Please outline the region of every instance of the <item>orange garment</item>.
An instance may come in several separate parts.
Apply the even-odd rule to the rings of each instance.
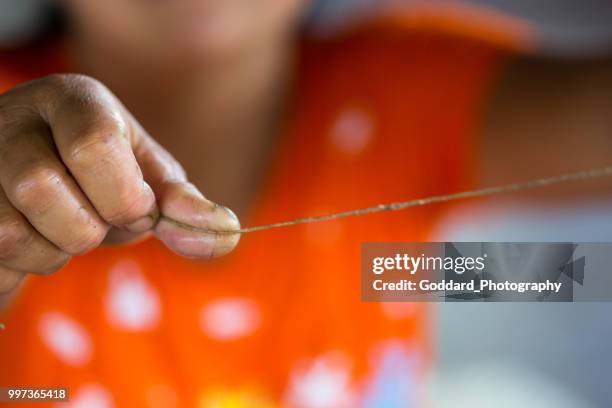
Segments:
[[[71,390],[72,406],[163,407],[420,407],[420,384],[431,360],[431,316],[426,304],[381,304],[360,302],[360,243],[371,241],[423,241],[446,206],[435,205],[402,212],[374,215],[245,235],[233,254],[211,262],[182,259],[153,239],[129,246],[101,248],[73,260],[66,268],[50,277],[30,277],[14,302],[0,318],[7,328],[0,332],[0,385],[68,386]],[[294,106],[277,155],[257,204],[242,225],[253,225],[381,203],[469,189],[472,177],[472,145],[483,99],[504,55],[498,48],[481,41],[426,30],[377,25],[356,30],[336,38],[308,43],[303,49]],[[0,81],[5,88],[27,78],[5,78]]]

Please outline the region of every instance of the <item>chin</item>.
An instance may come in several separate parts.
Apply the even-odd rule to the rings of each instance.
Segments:
[[[217,27],[210,25],[205,27],[201,26],[191,28],[185,27],[179,32],[166,44],[169,50],[176,58],[194,63],[200,62],[205,63],[221,62],[231,60],[240,55],[243,50],[251,44],[253,37],[248,34],[247,30],[240,27],[233,26],[227,27]]]

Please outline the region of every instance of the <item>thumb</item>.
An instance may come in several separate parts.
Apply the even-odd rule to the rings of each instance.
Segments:
[[[231,231],[240,229],[240,224],[234,213],[227,208],[214,203],[207,199],[203,195],[195,186],[188,182],[184,171],[178,162],[160,145],[142,130],[138,132],[141,136],[133,147],[135,155],[145,180],[154,191],[158,207],[161,214],[153,232],[163,242],[172,250],[182,256],[198,258],[211,258],[224,255],[232,251],[239,241],[240,234],[219,234],[214,231]]]

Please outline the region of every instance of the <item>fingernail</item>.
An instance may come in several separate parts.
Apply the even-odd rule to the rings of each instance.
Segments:
[[[240,228],[240,222],[237,216],[229,207],[221,206],[219,206],[223,209],[224,209],[236,225]]]
[[[237,216],[232,210],[227,207],[219,205],[216,205],[213,211],[213,217],[211,221],[211,226],[213,230],[220,231],[232,231],[240,229],[240,222]]]
[[[234,212],[227,207],[221,206],[216,206],[214,213],[214,229],[218,231],[235,231],[239,230],[241,226],[238,218]],[[213,257],[223,256],[232,251],[237,245],[241,237],[241,234],[220,234],[215,241],[215,245],[212,254]]]

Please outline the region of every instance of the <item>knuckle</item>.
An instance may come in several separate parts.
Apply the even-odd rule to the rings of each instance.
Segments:
[[[96,79],[85,75],[77,74],[54,74],[42,79],[42,86],[39,87],[37,97],[45,101],[52,101],[58,104],[61,108],[62,112],[68,110],[73,114],[84,114],[89,115],[98,112],[108,106],[114,105],[115,98],[108,88]]]
[[[75,138],[67,149],[68,156],[66,160],[73,166],[88,168],[111,161],[120,151],[124,146],[124,140],[119,136],[122,132],[121,126],[117,123],[113,121],[98,125],[95,130],[89,130],[84,135]]]
[[[61,92],[67,88],[70,82],[71,74],[52,74],[41,78],[37,81],[40,85],[41,91],[56,92]]]
[[[94,78],[83,74],[67,73],[60,74],[52,74],[42,78],[41,83],[54,93],[59,93],[63,95],[74,95],[72,94],[81,95],[85,90],[85,93],[91,92],[104,87],[104,85]]]
[[[144,198],[142,191],[134,191],[135,189],[130,187],[132,185],[124,182],[122,187],[118,189],[113,207],[102,214],[102,217],[109,223],[115,225],[120,225],[125,224],[147,215],[151,208],[151,202]]]
[[[105,231],[99,228],[88,228],[85,232],[73,238],[64,245],[61,246],[68,255],[81,255],[98,247],[104,239],[106,235]]]
[[[59,188],[58,187],[62,182],[63,176],[59,170],[44,166],[34,166],[27,170],[21,172],[12,180],[7,189],[7,194],[11,196],[16,206],[29,214],[38,215],[44,214],[55,201],[58,197]]]
[[[89,76],[78,74],[57,74],[48,77],[50,91],[48,97],[51,99],[59,102],[73,113],[91,115],[92,118],[96,118],[108,116],[113,118],[114,120],[119,121],[120,115],[113,110],[108,110],[108,108],[115,105],[116,99],[108,88],[99,81]],[[109,113],[107,115],[99,115],[103,112]]]
[[[16,289],[23,277],[23,273],[12,271],[0,271],[0,294],[5,294],[9,293],[15,289]]]
[[[25,222],[16,218],[5,217],[0,220],[0,259],[6,260],[15,256],[20,252],[25,251],[34,237],[33,232],[25,223]]]

